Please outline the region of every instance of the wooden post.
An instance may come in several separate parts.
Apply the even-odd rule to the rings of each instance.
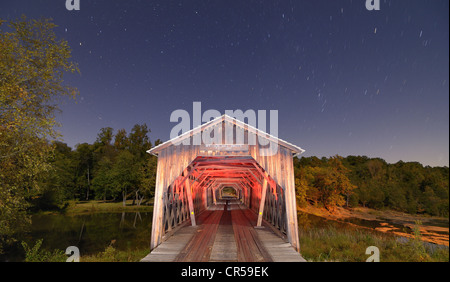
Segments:
[[[252,195],[252,187],[247,186],[247,197],[246,195],[247,201],[247,206],[250,210],[252,208],[251,201],[252,203],[251,199]]]
[[[190,185],[190,181],[188,178],[186,182],[185,180],[186,193],[187,193],[189,209],[192,226],[196,226],[195,216],[194,211],[193,201],[191,188]]]
[[[161,243],[161,239],[163,231],[163,201],[164,185],[164,181],[163,176],[164,178],[165,160],[165,155],[163,151],[162,155],[158,159],[157,170],[157,174],[155,188],[154,205],[152,226],[151,241],[151,251],[155,248]]]
[[[268,182],[265,177],[263,183],[262,191],[261,194],[262,192],[260,203],[259,211],[258,215],[257,226],[259,227],[261,226],[264,209],[266,195],[268,183]]]
[[[206,185],[205,186],[204,190],[208,192],[206,193],[209,193],[209,191],[212,191],[211,186],[214,182],[213,180],[208,180]],[[207,204],[206,208],[210,207],[208,206],[211,202],[213,200],[211,200],[212,198],[210,194],[208,194],[207,195],[208,200],[209,198],[209,203],[207,199]]]
[[[204,208],[206,209],[208,208],[207,197],[207,187],[203,187],[203,197],[202,201],[203,199]],[[200,188],[201,190],[201,187]]]
[[[212,188],[213,200],[215,206],[217,204],[216,199],[216,190],[214,188],[215,185],[214,184]]]
[[[286,160],[287,170],[288,172],[286,176],[287,180],[286,182],[285,195],[286,216],[287,222],[287,231],[288,239],[290,243],[294,248],[298,252],[300,252],[300,246],[298,234],[297,211],[296,201],[295,186],[295,180],[294,173],[293,160],[290,156]]]

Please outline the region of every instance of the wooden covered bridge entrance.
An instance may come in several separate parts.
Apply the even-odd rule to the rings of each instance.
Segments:
[[[301,154],[304,150],[228,116],[224,115],[147,151],[158,156],[157,172],[151,242],[151,253],[141,261],[304,261],[299,253],[299,245],[293,163],[293,156]]]

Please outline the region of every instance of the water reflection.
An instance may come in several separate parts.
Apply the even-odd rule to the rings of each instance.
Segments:
[[[39,239],[44,239],[42,248],[51,251],[55,249],[64,250],[69,246],[77,246],[80,250],[81,255],[85,255],[94,254],[103,251],[115,239],[115,248],[119,250],[150,248],[150,242],[152,218],[152,212],[120,212],[118,213],[97,213],[78,215],[36,215],[32,216],[32,223],[30,228],[30,232],[20,239],[32,245]],[[7,252],[7,257],[3,256],[0,260],[17,261],[22,261],[24,257],[23,248],[19,244]]]

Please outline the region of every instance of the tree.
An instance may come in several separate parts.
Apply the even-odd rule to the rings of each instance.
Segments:
[[[44,176],[42,182],[42,188],[40,194],[34,197],[32,203],[35,209],[44,210],[59,209],[66,199],[74,198],[76,189],[75,181],[76,177],[77,166],[72,149],[64,143],[55,140],[53,143],[55,149],[53,154],[50,157],[49,162],[51,165],[51,169]]]
[[[140,205],[143,199],[146,198],[148,199],[154,196],[156,180],[156,176],[157,160],[156,156],[149,156],[147,161],[140,167],[139,172],[139,178],[140,178],[138,195],[136,193],[136,200],[138,200],[138,205]]]
[[[156,170],[156,159],[145,152],[152,147],[148,134],[150,131],[146,124],[140,125],[136,123],[127,137],[126,129],[120,129],[114,136],[114,130],[109,127],[101,129],[93,146],[93,187],[97,198],[110,199],[116,200],[120,198],[125,202],[130,195],[134,196],[133,203],[141,203],[144,198],[149,198],[153,195]]]
[[[297,189],[308,187],[306,194],[309,199],[316,203],[320,203],[327,209],[331,211],[337,206],[341,206],[348,203],[348,198],[356,187],[351,182],[347,175],[349,174],[350,170],[344,166],[342,157],[338,156],[335,156],[328,159],[324,159],[320,160],[314,157],[309,160],[301,161],[304,163],[308,163],[315,166],[305,169],[304,169],[307,173],[297,181]]]
[[[125,150],[120,152],[117,157],[115,162],[112,168],[111,175],[111,183],[115,188],[115,190],[121,192],[123,201],[123,205],[125,206],[128,193],[138,190],[139,182],[139,165],[136,161],[136,158],[129,152]]]
[[[150,131],[145,123],[143,125],[139,125],[139,124],[134,125],[130,133],[128,138],[129,144],[129,150],[132,154],[136,156],[139,161],[143,160],[144,159],[146,155],[146,151],[150,149],[151,145],[148,135]]]
[[[121,151],[129,148],[129,144],[126,131],[125,129],[121,129],[119,130],[118,130],[115,137],[114,146],[116,150]]]
[[[312,192],[314,188],[312,185],[314,178],[314,168],[308,166],[300,168],[299,166],[295,171],[295,179],[296,197],[297,203],[302,207],[306,205],[308,201],[312,201],[317,200],[311,197]],[[295,159],[294,163],[298,164],[298,159]]]
[[[107,157],[103,157],[98,163],[97,166],[96,175],[92,182],[92,187],[95,193],[95,199],[101,199],[105,200],[110,197],[116,198],[117,194],[117,190],[113,183],[113,174],[112,172],[113,164],[112,160]]]
[[[4,241],[10,237],[29,221],[24,211],[28,205],[26,200],[33,197],[41,188],[39,179],[45,171],[51,169],[47,158],[54,148],[47,140],[57,138],[55,114],[58,110],[57,100],[65,96],[75,97],[77,90],[64,84],[63,79],[65,72],[74,73],[78,71],[76,64],[70,61],[71,53],[67,41],[57,39],[53,29],[57,26],[47,19],[37,20],[28,20],[23,17],[16,21],[5,21],[0,19],[0,241]]]
[[[100,132],[97,137],[96,142],[97,143],[100,145],[105,146],[111,145],[111,142],[113,138],[113,128],[109,127],[108,127],[100,129]]]
[[[159,139],[158,138],[155,142],[154,146],[156,147],[157,146],[163,143],[163,141]]]
[[[77,187],[77,191],[74,191],[74,196],[80,199],[84,199],[88,200],[90,196],[91,181],[93,177],[94,158],[93,151],[93,146],[87,143],[83,143],[81,144],[77,144],[74,156],[77,167],[76,172],[75,186]]]

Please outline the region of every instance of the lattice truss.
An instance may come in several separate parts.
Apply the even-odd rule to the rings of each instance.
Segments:
[[[282,232],[286,233],[286,218],[285,195],[283,188],[275,182],[261,166],[252,157],[245,157],[209,156],[205,157],[199,156],[187,167],[163,193],[163,232],[169,232],[185,221],[190,220],[195,224],[195,216],[216,203],[222,195],[221,191],[226,187],[233,188],[236,192],[236,198],[244,205],[251,209]]]

